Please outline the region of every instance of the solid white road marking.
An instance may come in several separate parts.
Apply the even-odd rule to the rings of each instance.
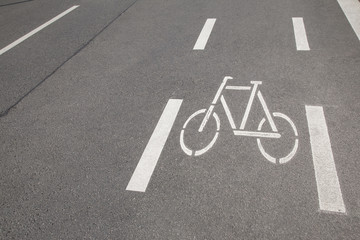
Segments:
[[[357,1],[359,0],[338,0],[338,2],[348,20],[357,36],[360,41],[360,3]]]
[[[79,7],[79,5],[75,5],[62,13],[53,18],[47,22],[38,27],[22,37],[18,39],[12,43],[0,50],[0,55],[1,55],[17,45],[24,41],[28,38],[35,34],[46,27],[64,16],[72,11],[78,7]]]
[[[305,28],[304,24],[303,19],[302,17],[295,17],[293,18],[292,18],[296,45],[298,51],[308,51],[310,50],[308,42]]]
[[[149,141],[144,151],[132,176],[127,186],[126,190],[132,191],[145,192],[151,177],[170,132],[179,110],[183,100],[181,99],[170,99],[167,104]]]
[[[204,50],[205,47],[214,25],[216,21],[216,19],[214,18],[209,18],[205,23],[201,32],[193,49],[194,50]]]
[[[342,195],[334,160],[329,136],[323,109],[321,106],[305,106],[307,119],[309,130],[312,153],[319,200],[320,210],[334,212],[346,213],[346,211]]]

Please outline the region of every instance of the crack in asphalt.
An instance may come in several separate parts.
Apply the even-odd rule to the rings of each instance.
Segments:
[[[0,7],[4,7],[13,5],[29,2],[34,0],[24,0],[22,1],[21,1],[10,3],[0,5]]]
[[[12,105],[9,107],[4,111],[0,112],[0,118],[6,116],[10,111],[12,109],[17,105],[25,98],[49,78],[53,75],[63,66],[70,60],[74,57],[90,44],[93,40],[103,32],[114,22],[137,2],[140,0],[136,0],[132,3],[125,9],[120,13],[113,19],[108,23],[98,32],[90,39],[77,50],[69,57],[42,80],[37,84],[21,97]]]

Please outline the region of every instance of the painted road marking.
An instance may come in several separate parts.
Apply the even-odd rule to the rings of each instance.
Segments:
[[[220,120],[214,109],[218,104],[219,98],[229,122],[235,136],[255,137],[260,151],[266,159],[275,164],[283,164],[291,160],[296,154],[298,147],[298,133],[295,125],[289,117],[284,114],[277,112],[270,113],[264,98],[258,87],[263,83],[260,81],[250,81],[251,86],[231,86],[227,85],[228,80],[234,79],[232,77],[226,76],[219,87],[212,102],[208,109],[202,109],[195,112],[186,120],[180,133],[180,145],[185,154],[192,156],[198,156],[204,154],[213,147],[218,137],[220,128]],[[276,118],[281,118],[287,122],[291,127],[295,136],[293,149],[285,156],[277,158],[270,156],[264,149],[261,143],[261,138],[280,138],[282,135],[278,131],[272,116]],[[208,121],[212,119],[211,116],[215,119],[216,125],[216,131],[214,136],[209,143],[209,139],[205,140],[209,144],[202,148],[194,146],[190,147],[185,144],[185,132],[190,132],[194,129],[186,129],[189,122],[200,114],[204,114],[203,119],[198,130],[199,133],[203,131]],[[241,93],[240,90],[251,91],[240,128],[237,129],[229,107],[223,94],[224,89],[227,90],[232,90]],[[257,96],[263,108],[266,118],[264,117],[259,124],[257,131],[251,131],[245,130],[246,123],[254,101]],[[262,132],[262,127],[266,120],[269,122],[271,128],[271,132]]]
[[[75,9],[79,7],[79,5],[75,5],[62,13],[53,18],[47,22],[38,27],[22,37],[18,39],[12,43],[0,50],[0,55],[1,55],[17,45],[24,41],[28,38],[40,31],[49,25],[61,18]]]
[[[216,19],[214,18],[209,18],[205,23],[201,32],[193,49],[194,50],[204,50],[214,25],[216,21]]]
[[[170,99],[167,104],[149,141],[144,151],[132,176],[127,186],[126,190],[132,191],[145,192],[151,177],[170,132],[179,110],[183,100],[181,99]]]
[[[348,20],[357,36],[360,41],[360,4],[358,0],[338,0],[338,2]]]
[[[323,109],[321,106],[305,106],[308,125],[309,127],[310,140],[312,152],[316,180],[319,200],[320,210],[334,212],[346,213],[346,211],[342,195],[334,160],[329,136]]]
[[[295,17],[293,18],[292,18],[296,45],[298,51],[308,51],[310,50],[308,42],[305,28],[304,24],[303,19],[302,17]]]

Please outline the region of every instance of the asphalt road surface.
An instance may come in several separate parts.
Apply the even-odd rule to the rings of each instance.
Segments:
[[[356,0],[223,0],[102,0],[50,1],[40,0],[0,0],[0,239],[254,239],[360,239],[360,67],[360,3]]]

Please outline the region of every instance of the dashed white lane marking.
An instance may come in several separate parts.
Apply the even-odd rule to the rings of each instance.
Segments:
[[[342,195],[334,160],[329,136],[323,109],[321,106],[305,106],[308,125],[309,127],[310,139],[317,186],[319,200],[320,210],[341,213],[346,213],[346,211]]]
[[[296,45],[298,51],[308,51],[310,50],[308,42],[305,28],[304,24],[303,19],[302,17],[295,17],[293,18],[292,18]]]
[[[58,15],[40,26],[30,32],[22,37],[18,39],[12,43],[5,47],[0,50],[0,55],[1,55],[17,45],[24,41],[28,38],[40,31],[49,25],[53,23],[64,16],[72,11],[78,7],[80,6],[78,5],[76,5],[72,7]]]
[[[193,49],[194,50],[204,50],[214,25],[216,21],[216,19],[214,18],[209,18],[205,23],[201,32]]]
[[[351,25],[359,40],[360,40],[360,4],[358,0],[338,0],[338,2],[344,13]]]
[[[167,104],[150,139],[144,151],[132,176],[127,186],[126,190],[132,191],[145,192],[151,177],[167,139],[177,115],[183,100],[181,99],[170,99]]]

